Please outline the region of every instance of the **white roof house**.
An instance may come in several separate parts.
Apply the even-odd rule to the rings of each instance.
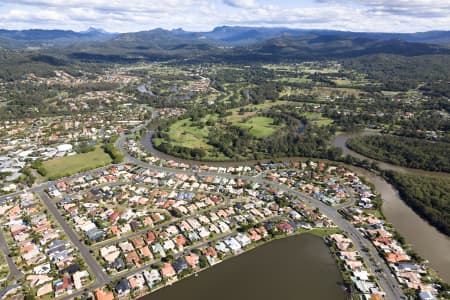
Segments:
[[[72,151],[73,147],[71,144],[60,144],[62,145],[58,145],[57,148],[58,152],[65,152]]]

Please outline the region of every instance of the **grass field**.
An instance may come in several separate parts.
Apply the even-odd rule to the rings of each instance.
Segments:
[[[237,126],[248,129],[250,134],[258,138],[262,138],[267,137],[273,134],[277,129],[282,128],[282,126],[273,125],[274,119],[266,117],[253,117],[242,123],[236,123]]]
[[[350,95],[358,97],[362,92],[360,89],[354,88],[338,87],[334,88],[328,87],[315,87],[311,89],[305,89],[289,87],[284,87],[282,92],[280,94],[281,97],[294,97],[304,95],[312,95],[319,98],[319,99],[325,97],[329,97],[333,95],[345,95],[350,96]]]
[[[239,122],[249,117],[255,116],[258,112],[262,112],[274,106],[279,105],[294,104],[298,104],[298,102],[278,100],[279,101],[267,101],[263,103],[259,104],[252,104],[228,110],[229,112],[233,112],[231,116],[226,117],[226,121],[232,122],[235,125],[239,125],[235,122]],[[243,113],[244,114],[239,114],[239,112],[241,108],[248,110],[252,110],[251,111]]]
[[[97,146],[95,150],[91,152],[58,158],[53,159],[43,162],[43,166],[47,172],[47,177],[52,178],[58,178],[68,176],[84,171],[97,168],[103,166],[110,164],[112,160],[110,156],[104,152],[101,146]]]
[[[191,120],[185,119],[176,122],[170,126],[169,131],[169,136],[172,141],[174,145],[186,147],[191,148],[198,148],[207,150],[213,147],[207,144],[207,139],[209,132],[209,130],[207,126],[200,128],[196,126],[193,126]]]
[[[320,126],[324,126],[329,125],[333,123],[333,120],[325,117],[323,117],[321,113],[309,112],[304,112],[306,113],[302,114],[306,116],[308,120],[312,121],[315,125]]]
[[[306,77],[308,76],[301,76],[303,77],[289,78],[280,78],[275,80],[275,81],[287,83],[312,83],[312,80],[308,78]]]
[[[276,130],[280,129],[284,125],[273,125],[274,119],[266,117],[260,116],[260,113],[276,105],[291,104],[295,102],[283,101],[267,101],[260,104],[253,104],[228,110],[232,114],[221,119],[218,114],[209,114],[194,123],[189,119],[185,119],[179,120],[169,126],[167,133],[169,137],[170,143],[173,146],[183,147],[191,149],[202,149],[206,151],[206,155],[203,159],[212,160],[226,160],[230,158],[212,145],[208,144],[208,137],[212,129],[215,127],[221,128],[232,125],[248,130],[249,133],[256,138],[265,138],[274,134]],[[153,142],[156,147],[160,145],[165,141],[160,138],[154,138]],[[248,111],[241,113],[239,111],[243,108]],[[214,125],[205,125],[209,120]],[[203,124],[200,126],[197,124]]]
[[[278,126],[272,125],[274,119],[262,117],[256,117],[255,115],[276,105],[293,103],[295,102],[281,101],[267,101],[261,104],[243,106],[244,109],[251,110],[242,114],[238,114],[241,107],[228,110],[233,114],[226,117],[225,121],[230,122],[234,125],[243,128],[250,129],[250,133],[256,137],[261,138],[269,136],[282,126]],[[206,126],[201,127],[193,125],[189,119],[184,119],[176,122],[169,127],[168,133],[173,145],[185,147],[193,149],[196,148],[207,150],[211,150],[215,148],[207,143],[209,131],[212,126]],[[203,122],[209,121],[219,122],[217,113],[206,116],[199,121]],[[163,142],[161,139],[155,138],[153,141],[157,146]]]

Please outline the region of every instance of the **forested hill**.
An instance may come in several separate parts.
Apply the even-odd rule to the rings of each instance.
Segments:
[[[0,29],[0,48],[13,49],[42,48],[59,47],[63,47],[74,44],[84,42],[97,42],[110,39],[116,36],[116,34],[106,32],[100,29],[90,28],[89,30],[81,32],[77,32],[70,30],[42,30],[38,29],[22,30],[8,30]]]
[[[156,29],[132,33],[114,34],[97,29],[80,32],[57,30],[0,30],[0,48],[25,49],[38,49],[46,54],[56,53],[64,55],[66,58],[91,62],[135,62],[140,60],[153,61],[164,61],[176,59],[189,60],[193,62],[225,62],[246,63],[333,59],[353,58],[370,55],[398,55],[403,56],[446,55],[450,54],[450,46],[413,42],[417,41],[440,40],[450,39],[450,32],[435,32],[411,34],[391,34],[359,33],[323,30],[309,30],[278,28],[225,27],[217,28],[209,32],[190,32],[180,29],[174,30]]]
[[[305,29],[279,28],[249,27],[240,27],[222,26],[215,28],[210,32],[197,33],[196,37],[207,38],[218,43],[240,45],[247,44],[251,44],[264,41],[286,35],[298,36],[305,35],[336,36],[342,38],[349,38],[353,39],[358,38],[377,40],[400,40],[409,42],[413,42],[444,45],[450,45],[450,31],[434,31],[411,33],[388,33],[366,32],[358,32],[331,30]],[[190,33],[179,29],[175,31],[180,34]]]
[[[440,91],[441,94],[448,97],[450,96],[450,86],[448,83],[450,76],[450,55],[432,55],[410,56],[387,54],[377,54],[373,55],[357,57],[343,60],[345,68],[356,70],[362,73],[368,74],[369,78],[383,83],[382,89],[387,90],[406,90],[417,87],[418,84],[428,82],[421,89],[426,90],[430,90],[429,85],[434,82],[434,85],[439,85],[440,87],[433,87],[434,92]]]
[[[323,35],[310,35],[306,36],[285,36],[269,40],[253,47],[251,51],[262,54],[270,55],[282,59],[291,58],[296,59],[300,58],[307,59],[348,58],[374,54],[398,54],[404,56],[414,56],[434,54],[450,54],[449,48],[426,44],[407,42],[400,40],[378,40],[363,38],[349,38],[337,36]]]
[[[1,50],[2,70],[0,70],[0,78],[12,80],[24,75],[26,71],[43,75],[55,69],[64,67],[70,69],[73,65],[97,63],[132,63],[142,61],[171,61],[187,63],[246,63],[295,62],[313,60],[337,59],[343,61],[345,66],[367,74],[372,78],[381,82],[386,81],[385,87],[399,90],[417,87],[420,82],[448,81],[450,71],[448,67],[450,59],[450,47],[410,42],[398,39],[384,40],[388,35],[381,36],[377,39],[348,35],[342,32],[320,31],[314,33],[303,31],[291,31],[287,32],[275,29],[256,29],[223,27],[208,33],[197,33],[187,32],[180,29],[170,31],[162,29],[116,35],[110,35],[98,30],[81,33],[76,33],[69,31],[56,31],[52,33],[45,31],[0,31],[0,47],[7,47],[8,43],[27,45],[35,43],[58,45],[58,41],[69,41],[80,35],[95,40],[88,42],[80,42],[67,48],[64,44],[54,48],[29,51],[15,51]],[[258,41],[245,46],[239,45],[238,40]],[[259,41],[263,32],[269,32],[265,41]],[[443,94],[448,94],[448,89],[444,86],[438,90]],[[227,47],[223,45],[227,40],[231,42]]]
[[[165,43],[172,40],[183,40],[189,43],[203,43],[226,46],[247,46],[286,36],[309,36],[313,35],[325,37],[337,37],[341,39],[365,39],[381,41],[395,40],[450,46],[450,31],[435,31],[412,33],[388,33],[356,32],[332,30],[304,29],[297,29],[278,27],[273,28],[259,27],[225,26],[221,26],[207,32],[192,32],[181,29],[167,30],[158,28],[146,31],[135,32],[119,34],[107,32],[101,29],[91,28],[85,31],[79,32],[68,30],[42,30],[38,29],[22,30],[8,30],[0,29],[0,48],[15,49],[25,49],[29,47],[49,48],[58,47],[83,43],[120,40],[132,40],[137,37],[141,40],[145,39],[149,42],[156,41],[155,36],[165,37],[160,42]]]
[[[382,54],[409,56],[434,55],[445,55],[450,54],[450,48],[436,45],[406,42],[401,40],[378,40],[363,38],[351,38],[338,36],[311,34],[297,36],[291,35],[286,35],[250,45],[244,46],[232,46],[224,47],[216,44],[207,39],[193,39],[185,34],[175,33],[160,29],[147,32],[124,34],[107,41],[74,47],[66,50],[70,57],[88,61],[107,61],[116,62],[138,60],[160,60],[181,59],[199,62],[232,62],[236,63],[281,62],[305,60],[315,60],[353,58],[367,55]]]

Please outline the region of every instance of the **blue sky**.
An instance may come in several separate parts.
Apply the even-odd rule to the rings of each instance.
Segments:
[[[102,28],[114,32],[125,32],[147,30],[159,27],[168,29],[179,28],[196,31],[210,30],[216,26],[224,25],[239,26],[255,26],[327,29],[380,32],[411,32],[433,30],[450,30],[450,0],[284,0],[275,1],[267,0],[100,0],[0,0],[0,28],[9,29],[27,29],[31,28],[84,30],[90,27]]]

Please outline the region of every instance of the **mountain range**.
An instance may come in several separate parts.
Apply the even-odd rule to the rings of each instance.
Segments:
[[[145,61],[164,61],[176,59],[194,62],[234,62],[238,63],[261,62],[274,62],[300,60],[339,59],[381,54],[408,56],[435,55],[450,55],[450,31],[434,31],[419,33],[372,33],[325,30],[311,30],[280,28],[248,27],[236,27],[222,26],[208,32],[191,32],[181,29],[167,30],[158,28],[153,30],[119,34],[106,32],[100,29],[91,28],[87,31],[79,32],[64,30],[0,30],[0,50],[6,58],[8,52],[24,52],[33,61],[44,62],[50,65],[61,65],[73,60],[83,62],[99,62],[112,63]]]
[[[77,43],[90,42],[97,42],[107,40],[117,36],[117,34],[107,32],[101,29],[89,28],[87,31],[77,32],[69,30],[44,30],[40,29],[18,30],[8,30],[0,29],[0,48],[12,49],[16,50],[25,49],[47,48],[58,47],[66,47]]]
[[[223,46],[246,46],[285,36],[308,36],[313,35],[320,36],[337,37],[345,39],[368,39],[384,41],[389,40],[399,40],[410,42],[444,45],[450,45],[450,31],[434,31],[414,33],[380,33],[327,30],[315,30],[280,28],[250,27],[240,27],[220,26],[208,32],[190,32],[182,29],[166,30],[158,28],[153,30],[120,34],[107,32],[101,29],[91,28],[85,31],[79,32],[68,30],[43,30],[39,29],[21,30],[0,30],[0,47],[10,49],[43,48],[61,47],[102,42],[123,43],[129,43],[133,44],[145,42],[150,44],[154,47],[161,47],[172,46],[176,44],[187,43],[207,44]]]

